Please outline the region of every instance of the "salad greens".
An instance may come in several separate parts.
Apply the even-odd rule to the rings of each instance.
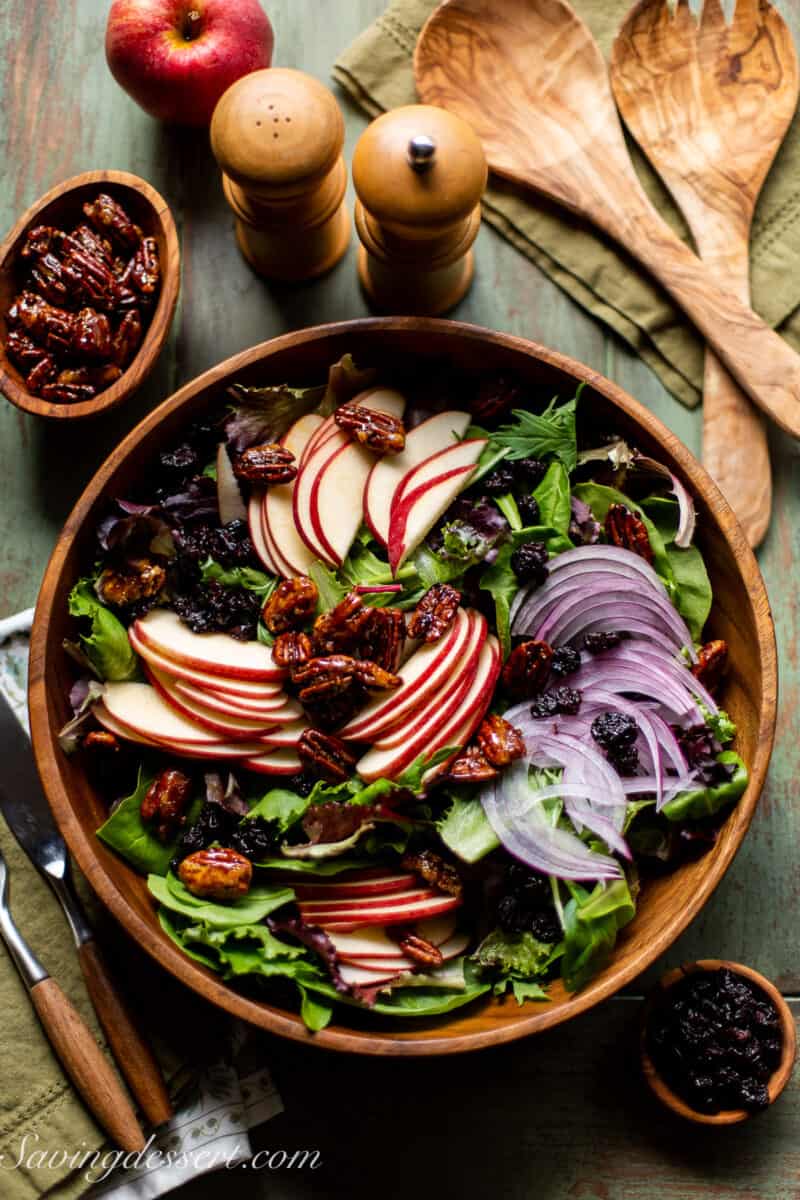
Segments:
[[[572,472],[577,464],[576,414],[577,402],[584,385],[580,385],[573,399],[560,404],[555,396],[544,411],[539,414],[526,410],[513,410],[514,423],[500,427],[489,439],[493,449],[504,449],[509,459],[542,458],[554,457],[562,463],[568,472]]]
[[[138,661],[131,647],[125,626],[97,597],[92,579],[84,576],[71,590],[68,601],[69,615],[89,621],[90,633],[80,635],[80,646],[86,659],[94,672],[100,679],[114,681],[126,681],[136,679],[139,674]]]

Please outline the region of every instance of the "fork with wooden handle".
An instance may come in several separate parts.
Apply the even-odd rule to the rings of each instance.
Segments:
[[[9,888],[7,864],[0,851],[0,934],[27,988],[33,1005],[56,1054],[89,1109],[117,1146],[127,1151],[139,1151],[145,1146],[145,1139],[127,1095],[92,1034],[56,981],[49,976],[20,933],[12,918],[9,906]]]

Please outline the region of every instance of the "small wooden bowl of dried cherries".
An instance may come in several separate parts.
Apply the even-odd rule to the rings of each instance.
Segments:
[[[701,1124],[728,1125],[739,1123],[767,1108],[781,1094],[792,1073],[796,1052],[795,1020],[785,999],[767,978],[747,966],[723,960],[702,960],[668,971],[646,1001],[641,1024],[641,1056],[644,1075],[652,1091],[664,1105],[682,1117]]]
[[[16,406],[35,415],[58,419],[82,418],[113,408],[133,393],[150,373],[167,336],[175,310],[180,282],[179,246],[174,222],[165,200],[143,179],[122,171],[88,171],[53,188],[27,210],[0,247],[0,391]]]

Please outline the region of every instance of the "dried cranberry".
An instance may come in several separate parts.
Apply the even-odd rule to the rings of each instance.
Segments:
[[[554,691],[548,691],[542,693],[535,698],[530,708],[530,715],[536,719],[547,719],[556,716],[560,710],[558,699]]]
[[[617,752],[633,744],[638,736],[639,728],[635,719],[627,714],[611,710],[603,713],[594,720],[591,727],[592,738],[606,750]]]
[[[530,583],[539,586],[545,582],[548,574],[548,555],[546,546],[539,542],[527,542],[514,551],[510,560],[510,564],[513,571],[521,583]]]
[[[480,489],[488,495],[493,496],[503,495],[512,492],[515,480],[514,471],[512,465],[506,462],[501,462],[496,468],[485,476],[480,482]]]
[[[513,466],[515,477],[520,484],[532,490],[541,482],[547,470],[547,465],[544,461],[530,457],[514,461]]]
[[[583,644],[585,650],[591,654],[598,654],[615,647],[620,644],[623,635],[618,632],[610,631],[608,632],[597,632],[586,634]]]
[[[565,645],[555,650],[550,664],[552,673],[558,677],[563,677],[575,672],[580,668],[581,662],[580,652],[572,646]]]
[[[517,503],[518,510],[524,526],[528,527],[537,526],[540,522],[540,509],[537,500],[531,495],[519,497]]]

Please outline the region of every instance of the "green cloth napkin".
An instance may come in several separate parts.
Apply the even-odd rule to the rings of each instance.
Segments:
[[[679,400],[693,408],[701,398],[703,367],[703,342],[661,289],[637,264],[593,228],[543,199],[493,178],[484,198],[484,217],[582,306],[617,332],[649,365]],[[796,116],[762,192],[755,219],[751,244],[751,281],[754,308],[800,351],[800,188],[800,117]],[[334,78],[370,115],[416,101],[411,56],[422,25],[437,6],[436,0],[393,0],[386,12],[341,55],[333,69]],[[574,0],[574,7],[590,27],[606,57],[632,0]],[[686,227],[667,193],[637,149],[633,151],[635,164],[649,197],[674,228],[688,240]]]

